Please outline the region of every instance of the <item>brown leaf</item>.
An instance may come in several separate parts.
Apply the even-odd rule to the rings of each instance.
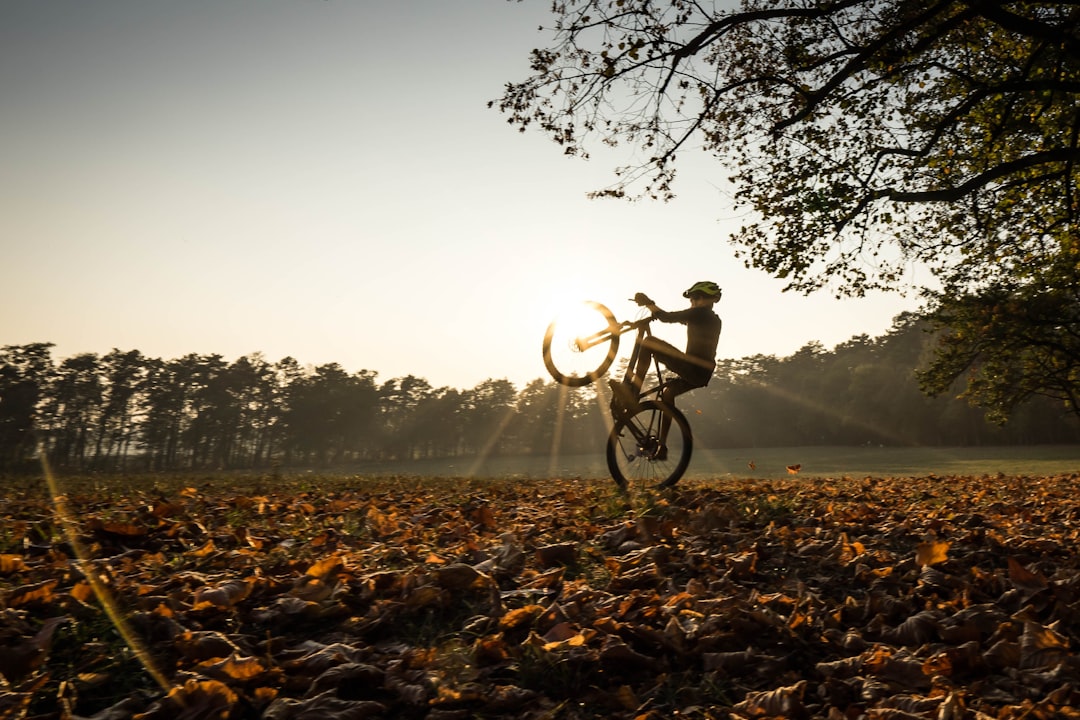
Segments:
[[[866,551],[865,547],[862,542],[856,541],[853,542],[849,540],[847,533],[841,533],[836,549],[837,553],[837,559],[841,565],[847,566]]]
[[[949,692],[939,708],[937,715],[936,720],[963,720],[966,716],[966,708],[961,694],[954,692]]]
[[[92,530],[103,533],[129,538],[133,538],[145,536],[148,532],[147,528],[134,523],[119,521],[104,521],[98,518],[90,518],[87,522],[87,527]]]
[[[454,563],[443,567],[436,568],[433,572],[435,579],[439,586],[452,591],[458,591],[468,589],[485,581],[491,582],[489,578],[471,566],[463,563]]]
[[[408,608],[412,610],[443,604],[444,599],[448,597],[448,593],[441,588],[429,585],[424,585],[414,588],[405,598],[405,603]]]
[[[820,662],[815,665],[815,669],[824,676],[828,678],[834,678],[845,679],[855,677],[861,671],[863,663],[861,657],[857,656],[850,657],[829,661]]]
[[[213,539],[209,539],[200,547],[194,550],[190,551],[190,554],[196,557],[206,557],[217,552],[217,549]]]
[[[483,709],[483,713],[500,715],[513,713],[524,708],[539,697],[536,691],[512,685],[498,685],[488,694],[486,703]]]
[[[385,716],[388,707],[378,702],[367,700],[346,700],[338,698],[333,689],[311,698],[302,700],[287,698],[278,698],[269,705],[262,715],[263,720],[364,720],[368,718]]]
[[[532,621],[544,612],[545,608],[541,605],[532,604],[512,610],[503,615],[499,623],[501,629],[512,629],[523,625],[532,623]]]
[[[543,573],[536,575],[520,586],[523,589],[549,589],[557,587],[563,580],[566,571],[566,567],[557,567]]]
[[[724,561],[729,573],[730,577],[738,579],[747,579],[753,576],[756,572],[758,557],[757,553],[753,551],[749,551],[725,556]]]
[[[283,667],[290,671],[306,676],[319,676],[335,666],[350,663],[362,663],[363,655],[360,650],[344,643],[334,643],[327,645],[310,642],[278,659]]]
[[[1032,572],[1025,567],[1017,560],[1011,556],[1007,558],[1009,570],[1009,578],[1016,588],[1030,595],[1047,588],[1049,583],[1045,576],[1038,572]]]
[[[900,650],[894,654],[875,654],[875,658],[864,663],[864,668],[877,679],[881,679],[905,688],[930,688],[930,679],[923,671],[923,661],[904,650]]]
[[[544,640],[550,643],[565,641],[576,636],[580,636],[580,629],[576,626],[568,622],[560,622],[555,625],[542,636]]]
[[[94,714],[89,720],[130,720],[146,706],[146,700],[136,697],[128,697],[109,707]],[[2,708],[0,708],[0,717],[8,717],[2,714]],[[72,716],[74,720],[79,716]]]
[[[806,680],[802,680],[793,685],[760,692],[749,692],[742,701],[734,705],[732,709],[738,716],[750,718],[779,717],[789,718],[806,716],[807,711],[802,701],[807,684]]]
[[[218,631],[186,631],[174,639],[175,646],[181,655],[189,660],[202,661],[214,658],[225,658],[241,651],[234,643]]]
[[[68,593],[79,602],[86,603],[94,596],[94,592],[92,586],[84,580],[74,584]]]
[[[471,511],[469,516],[472,521],[485,530],[490,530],[498,527],[498,522],[493,509],[490,504],[483,504]]]
[[[177,503],[173,503],[159,499],[155,501],[150,511],[153,516],[160,518],[170,518],[183,512],[183,507]]]
[[[626,666],[656,670],[660,668],[660,663],[656,660],[633,649],[618,637],[609,635],[605,639],[599,655],[600,661],[607,666]]]
[[[306,571],[306,575],[324,580],[330,575],[343,567],[343,562],[341,557],[337,555],[331,555],[312,564]]]
[[[327,691],[334,691],[340,696],[345,696],[344,691],[351,691],[353,699],[358,689],[369,689],[376,692],[385,682],[385,673],[382,669],[372,665],[364,663],[347,662],[330,668],[317,677],[304,696],[313,697]]]
[[[535,553],[537,560],[541,567],[547,568],[572,565],[577,559],[577,547],[576,543],[560,543],[558,544],[548,545],[538,548]]]
[[[54,598],[54,591],[58,584],[58,580],[46,580],[41,582],[17,587],[8,594],[4,603],[8,608],[15,608],[49,602]]]
[[[384,513],[373,505],[368,508],[366,515],[366,520],[369,528],[379,537],[388,537],[398,532],[401,526],[398,520],[395,512]]]
[[[20,720],[27,717],[27,712],[34,695],[32,692],[12,692],[0,687],[0,718],[15,720]]]
[[[478,665],[496,665],[508,660],[511,656],[511,651],[504,639],[503,635],[500,633],[479,638],[473,643],[472,649],[473,655]]]
[[[9,681],[14,681],[22,678],[41,666],[49,652],[56,629],[62,624],[67,622],[71,619],[65,616],[46,619],[33,636],[27,636],[8,639],[4,648],[0,653],[0,676]]]
[[[936,711],[944,700],[940,697],[923,697],[901,694],[885,699],[880,703],[880,707],[898,710],[920,717],[926,717]],[[868,714],[873,718],[874,709],[869,709]]]
[[[155,703],[145,712],[135,716],[135,720],[204,720],[228,717],[239,697],[228,686],[217,680],[200,680],[189,679],[184,685],[171,689],[165,698]]]
[[[946,541],[930,541],[919,543],[916,549],[915,561],[918,566],[927,566],[942,563],[948,561],[948,551],[950,547],[950,543]]]
[[[0,554],[0,574],[11,574],[23,570],[25,566],[22,555],[8,554]]]
[[[226,581],[214,587],[201,587],[195,592],[194,601],[195,610],[207,607],[216,607],[224,609],[233,606],[247,598],[251,593],[253,581],[237,579]]]
[[[215,661],[209,660],[201,663],[195,667],[203,675],[225,681],[249,681],[266,673],[267,669],[259,659],[251,657],[246,657],[234,655]]]
[[[1020,640],[1021,660],[1020,667],[1026,669],[1034,669],[1054,666],[1069,657],[1069,643],[1061,634],[1049,628],[1032,621],[1026,621]]]
[[[889,643],[902,646],[919,646],[933,639],[937,635],[938,619],[936,613],[925,610],[909,617],[900,624],[894,628],[883,628],[880,633],[881,637]]]

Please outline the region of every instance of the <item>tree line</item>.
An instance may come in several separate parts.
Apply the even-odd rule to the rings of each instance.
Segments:
[[[0,468],[15,470],[45,453],[54,465],[72,470],[125,470],[244,469],[305,466],[339,466],[365,461],[467,456],[597,453],[605,433],[606,402],[595,386],[573,389],[539,378],[519,388],[506,379],[488,379],[467,390],[434,386],[413,374],[381,381],[373,370],[347,371],[336,363],[305,367],[290,356],[272,363],[257,352],[229,362],[219,355],[190,355],[170,360],[147,357],[137,350],[79,354],[54,362],[49,342],[0,348]],[[786,358],[764,355],[720,360],[710,386],[679,398],[700,446],[717,448],[804,445],[941,445],[1077,443],[1080,422],[1060,401],[1038,396],[1027,401],[1002,426],[987,421],[985,413],[949,392],[932,398],[920,390],[918,372],[937,342],[922,318],[904,313],[882,337],[856,336],[830,350],[812,342]]]

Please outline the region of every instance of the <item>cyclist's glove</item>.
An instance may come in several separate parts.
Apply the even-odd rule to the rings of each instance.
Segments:
[[[635,294],[633,301],[640,306],[645,306],[653,304],[653,300],[643,293],[640,292]]]

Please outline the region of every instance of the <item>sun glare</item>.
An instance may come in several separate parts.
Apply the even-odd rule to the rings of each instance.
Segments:
[[[547,284],[533,294],[528,313],[531,324],[541,332],[551,323],[557,319],[561,322],[576,322],[595,323],[596,311],[588,303],[598,303],[610,309],[618,321],[635,319],[632,314],[634,310],[634,306],[629,306],[627,291],[617,289],[603,279],[578,278]]]

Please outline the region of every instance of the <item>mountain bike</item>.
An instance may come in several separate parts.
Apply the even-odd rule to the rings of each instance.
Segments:
[[[681,411],[659,399],[666,384],[661,365],[654,357],[651,370],[655,372],[655,385],[644,382],[634,407],[624,411],[612,403],[611,409],[613,425],[607,439],[606,456],[608,468],[616,484],[624,491],[631,482],[668,488],[675,485],[686,471],[691,457],[693,442],[689,423]],[[651,316],[634,321],[619,322],[606,306],[590,300],[580,308],[556,318],[547,328],[543,343],[543,355],[545,366],[556,381],[571,387],[581,387],[596,381],[606,373],[616,358],[621,335],[635,331],[636,337],[623,380],[627,382],[631,377],[640,353],[642,340],[650,334]]]

